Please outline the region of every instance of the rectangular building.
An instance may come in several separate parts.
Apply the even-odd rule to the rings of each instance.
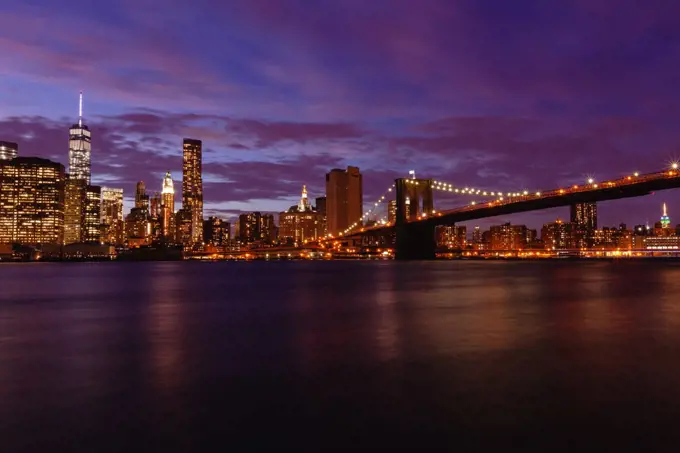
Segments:
[[[46,159],[31,157],[18,157],[11,160],[0,161],[0,243],[41,244],[59,244],[63,243],[64,223],[65,171],[63,165]]]
[[[326,176],[326,221],[328,233],[335,236],[347,229],[350,225],[361,220],[363,207],[362,176],[358,167],[348,166],[346,170],[338,169],[331,170]]]
[[[252,243],[261,239],[262,216],[260,212],[254,212],[250,213],[239,214],[239,240],[243,243]]]
[[[102,242],[106,244],[121,246],[125,243],[125,228],[123,212],[123,189],[115,188],[101,187],[101,216],[100,220],[102,225]]]
[[[464,249],[467,245],[467,231],[466,226],[457,226],[453,225],[439,226],[435,228],[435,234],[437,247],[443,247],[451,249]]]
[[[203,239],[203,197],[202,174],[202,141],[198,140],[185,138],[183,141],[183,169],[182,192],[182,207],[191,213],[191,239],[194,244],[202,243]]]
[[[525,225],[512,225],[509,223],[504,223],[506,224],[493,226],[490,229],[490,249],[498,251],[513,251],[525,249],[527,245],[527,229]]]

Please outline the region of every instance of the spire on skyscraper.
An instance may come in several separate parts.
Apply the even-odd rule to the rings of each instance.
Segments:
[[[81,89],[79,97],[79,117],[78,124],[81,128],[83,124],[83,118],[82,120],[83,114],[83,93]]]
[[[308,199],[306,185],[303,185],[302,193],[300,201],[298,205],[298,210],[299,212],[303,212],[311,210],[311,207]]]

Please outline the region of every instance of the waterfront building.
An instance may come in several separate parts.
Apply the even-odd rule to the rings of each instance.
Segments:
[[[70,127],[69,132],[69,178],[75,180],[82,181],[87,185],[91,185],[91,133],[88,127],[83,121],[83,95],[80,91],[79,106],[79,113],[78,122]]]
[[[498,251],[508,251],[526,249],[527,229],[525,225],[512,225],[509,223],[504,223],[506,224],[493,226],[490,229],[490,249]]]
[[[132,208],[125,220],[125,230],[128,247],[133,248],[151,244],[152,238],[152,225],[146,209],[141,207]]]
[[[5,160],[10,160],[18,156],[18,144],[13,142],[4,141],[0,141],[0,161]]]
[[[205,244],[217,247],[223,247],[227,246],[230,239],[230,223],[226,222],[219,218],[214,216],[211,216],[204,221],[204,230],[203,235]]]
[[[278,233],[273,214],[262,214],[260,218],[260,239],[263,244],[271,244],[277,240]]]
[[[445,225],[436,227],[435,234],[437,247],[444,247],[450,249],[465,249],[467,245],[467,231],[466,226]]]
[[[201,243],[203,239],[203,196],[202,173],[202,142],[199,140],[184,138],[183,143],[183,168],[182,191],[182,207],[191,213],[191,241],[195,244]]]
[[[292,206],[288,211],[279,213],[279,240],[297,245],[301,245],[307,242],[315,241],[322,237],[323,233],[324,216],[315,210],[308,202],[306,186],[303,186],[301,197],[299,202],[296,206]]]
[[[88,185],[86,188],[86,199],[84,213],[83,235],[82,242],[89,243],[101,243],[101,235],[102,231],[101,218],[101,187],[99,186]]]
[[[588,248],[593,247],[595,240],[595,232],[598,228],[597,215],[597,203],[593,202],[585,202],[570,205],[570,222],[575,225],[579,231],[578,234],[580,240],[578,244],[579,248]]]
[[[346,170],[338,169],[331,170],[326,176],[326,220],[328,233],[335,236],[347,229],[350,225],[361,220],[363,206],[362,183],[362,176],[358,167],[348,166]]]
[[[570,222],[566,223],[558,219],[556,222],[545,224],[541,231],[541,237],[544,243],[545,248],[549,250],[572,249],[579,248],[579,233],[580,229],[579,226]]]
[[[49,160],[35,157],[17,157],[11,160],[0,160],[0,243],[18,243],[27,245],[38,244],[59,244],[63,242],[64,229],[65,171],[63,165]]]
[[[105,244],[120,246],[125,243],[125,226],[123,212],[123,189],[117,188],[101,187],[101,213],[102,235],[102,242]]]
[[[85,218],[85,212],[87,200],[87,185],[85,181],[80,179],[73,179],[67,176],[65,187],[65,203],[64,226],[64,245],[83,242]]]
[[[650,251],[680,251],[680,236],[649,236],[644,238],[644,249]]]
[[[242,244],[246,244],[255,242],[261,239],[262,216],[260,212],[252,212],[250,213],[244,213],[239,215],[239,229],[238,238]]]

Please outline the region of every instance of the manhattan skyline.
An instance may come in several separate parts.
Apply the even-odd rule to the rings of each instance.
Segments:
[[[574,2],[562,8],[537,2],[463,1],[453,5],[440,1],[374,3],[347,1],[303,6],[301,2],[176,2],[161,15],[156,15],[150,2],[96,4],[74,1],[68,9],[55,2],[2,7],[8,24],[0,32],[0,50],[10,58],[0,69],[4,90],[0,90],[0,140],[19,141],[19,155],[45,157],[68,165],[68,127],[77,121],[79,90],[85,93],[84,120],[92,132],[92,184],[124,188],[126,200],[132,199],[136,182],[143,179],[152,190],[159,190],[166,171],[171,171],[176,184],[181,180],[183,136],[203,140],[205,214],[231,218],[243,211],[281,212],[297,201],[300,187],[306,184],[311,197],[324,195],[324,176],[330,169],[358,165],[364,176],[364,202],[369,205],[395,180],[414,168],[418,176],[482,188],[508,190],[542,190],[582,183],[589,177],[608,179],[638,171],[656,171],[680,156],[679,121],[680,88],[673,82],[680,73],[680,6],[662,0],[653,11],[625,2]],[[680,192],[670,191],[643,198],[599,204],[600,225],[655,223],[665,201],[674,225],[680,208]],[[482,227],[509,221],[534,227],[569,215],[565,209],[480,220]],[[468,199],[445,201],[447,208],[464,204]],[[193,25],[195,33],[182,33]]]

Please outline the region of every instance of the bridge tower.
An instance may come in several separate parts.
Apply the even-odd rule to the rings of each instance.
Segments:
[[[435,239],[434,222],[426,221],[411,222],[423,216],[431,216],[434,212],[434,203],[432,191],[432,179],[425,179],[400,178],[395,180],[396,196],[396,210],[395,227],[396,231],[395,258],[399,260],[434,259],[436,246]]]

